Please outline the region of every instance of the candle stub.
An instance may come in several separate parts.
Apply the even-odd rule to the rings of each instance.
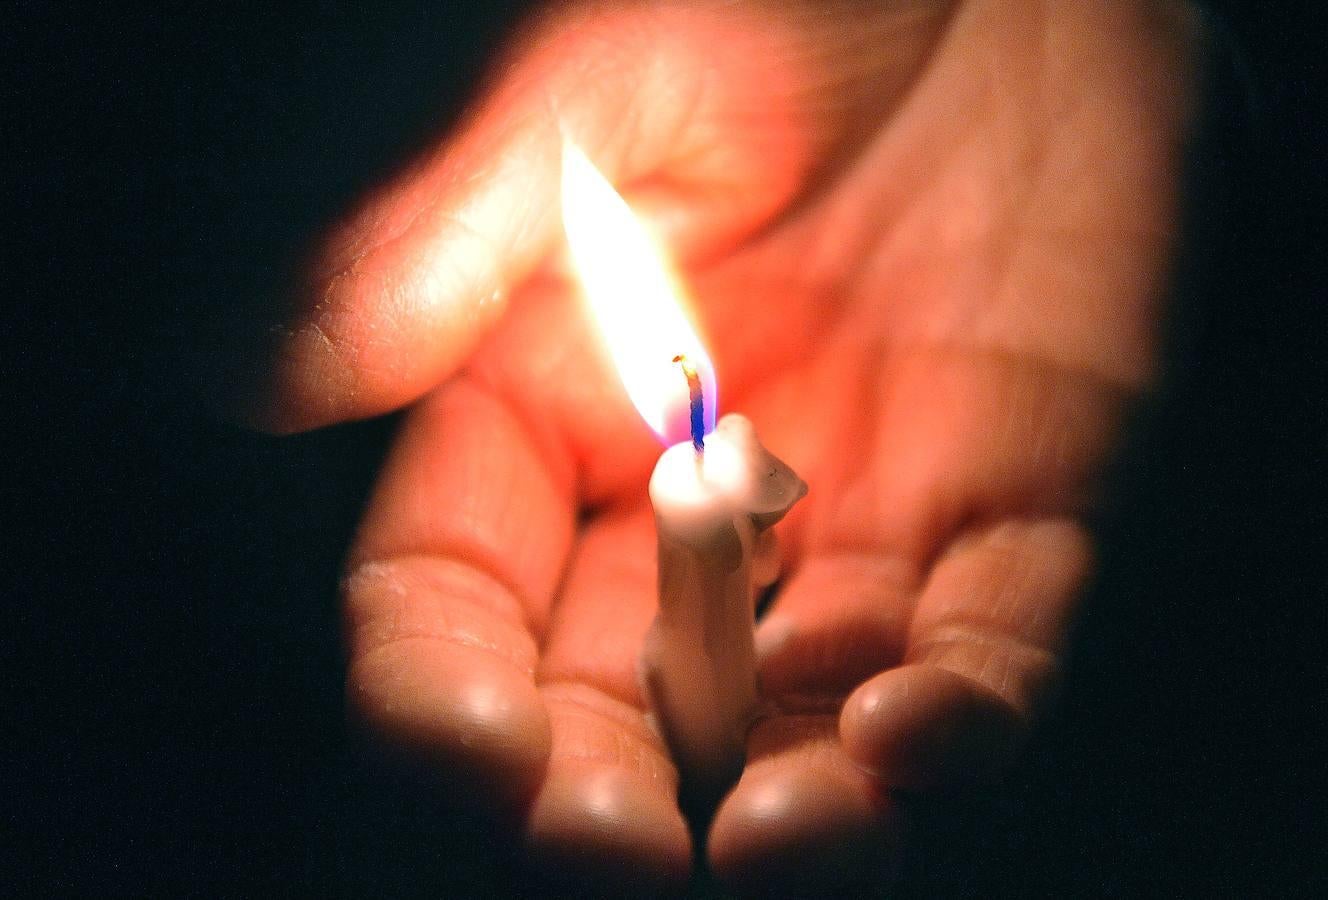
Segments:
[[[658,613],[647,635],[640,668],[644,690],[686,785],[703,793],[720,791],[739,776],[744,759],[746,734],[759,708],[753,636],[755,593],[775,578],[778,566],[771,527],[806,493],[806,485],[790,468],[763,448],[747,418],[731,413],[720,420],[699,454],[690,443],[676,444],[664,452],[654,470],[649,487],[658,536]]]

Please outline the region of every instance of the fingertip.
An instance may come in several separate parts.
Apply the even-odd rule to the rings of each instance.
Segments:
[[[479,648],[453,646],[442,652],[428,641],[405,641],[385,646],[353,662],[347,682],[348,708],[382,747],[437,774],[451,789],[511,812],[525,804],[534,793],[545,770],[551,747],[551,729],[547,710],[528,673],[521,672],[509,662]]]
[[[451,231],[406,258],[374,262],[374,272],[363,262],[357,272],[338,275],[318,290],[321,300],[314,310],[278,331],[270,353],[269,377],[250,390],[246,417],[258,429],[276,434],[287,434],[388,413],[417,400],[455,373],[507,308],[507,292],[499,276],[485,269],[499,265],[486,244],[484,262],[473,245],[477,239],[463,231],[464,238],[453,237]],[[382,249],[376,256],[393,255]]]
[[[550,772],[532,806],[526,826],[526,842],[534,862],[544,876],[564,886],[636,896],[660,893],[683,885],[690,871],[691,844],[686,825],[673,799],[650,779],[620,767],[594,762],[567,765]]]
[[[887,671],[863,683],[847,700],[839,718],[841,744],[851,759],[891,788],[921,790],[962,786],[991,780],[1013,760],[1026,730],[1022,720],[1007,702],[970,679],[937,666],[909,665]]]
[[[345,401],[354,393],[348,381],[353,372],[339,363],[330,336],[315,323],[304,323],[293,328],[283,329],[272,352],[271,378],[251,386],[243,401],[242,414],[246,423],[259,430],[276,435],[286,435],[309,430],[353,416]]]

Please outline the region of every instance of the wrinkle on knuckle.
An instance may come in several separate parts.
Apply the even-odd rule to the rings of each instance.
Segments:
[[[911,646],[906,662],[934,666],[964,678],[1006,703],[1025,722],[1030,720],[1039,702],[1059,675],[1060,661],[1054,652],[1005,633],[991,624],[969,615],[939,624]]]
[[[409,641],[422,641],[480,650],[504,661],[532,677],[538,653],[534,639],[515,616],[515,599],[505,598],[502,586],[471,567],[443,560],[406,559],[364,563],[345,579],[343,586],[347,639],[352,655],[360,658]]]
[[[677,773],[658,734],[651,729],[640,709],[589,686],[569,683],[544,684],[540,690],[551,712],[554,752],[558,758],[581,765],[609,765],[635,774],[673,790],[677,785]]]

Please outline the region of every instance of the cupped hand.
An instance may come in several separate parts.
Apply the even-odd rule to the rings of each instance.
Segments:
[[[297,430],[413,405],[365,517],[346,579],[351,704],[378,735],[427,759],[484,803],[511,815],[537,857],[592,876],[663,884],[690,871],[692,842],[676,801],[677,773],[649,720],[634,668],[654,607],[654,539],[645,486],[661,447],[627,402],[564,267],[558,184],[563,135],[577,143],[661,235],[681,267],[721,382],[721,408],[748,414],[769,448],[799,471],[812,490],[781,527],[785,579],[756,636],[768,713],[751,729],[746,770],[709,824],[708,862],[738,889],[790,884],[807,875],[879,877],[895,854],[900,814],[892,792],[950,790],[995,776],[1013,757],[1052,684],[1075,598],[1092,567],[1092,542],[1082,523],[1130,402],[1154,376],[1159,317],[1177,220],[1177,183],[1194,74],[1195,24],[1182,8],[1147,2],[805,2],[588,4],[542,15],[520,32],[472,114],[446,143],[371,198],[324,242],[260,416],[274,430]]]

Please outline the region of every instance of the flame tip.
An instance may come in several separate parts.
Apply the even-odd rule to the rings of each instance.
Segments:
[[[711,400],[705,409],[706,431],[713,428],[715,388],[713,370],[703,347],[684,310],[681,293],[663,252],[615,189],[578,146],[564,135],[562,178],[563,217],[570,254],[582,284],[587,305],[613,359],[625,389],[640,414],[654,430],[670,443],[687,439],[691,430],[689,410],[689,385],[678,377],[676,364],[681,362],[685,373]]]

